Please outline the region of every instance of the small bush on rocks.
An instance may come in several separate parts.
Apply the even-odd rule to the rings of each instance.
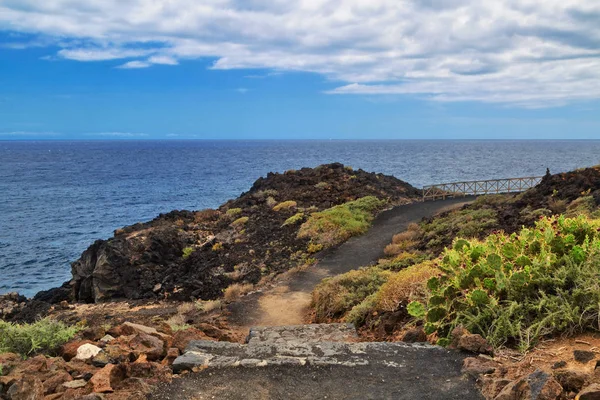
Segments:
[[[375,214],[385,203],[385,201],[380,200],[373,196],[368,196],[319,212],[313,213],[300,228],[298,235],[299,238],[309,238],[314,243],[323,245],[324,248],[332,247],[354,236],[365,233],[369,228]]]
[[[433,262],[424,262],[424,263],[411,266],[395,273],[390,276],[386,283],[384,283],[378,291],[375,299],[376,309],[386,311],[395,311],[402,305],[406,306],[412,301],[424,300],[427,292],[426,285],[427,281],[432,277],[438,275],[440,271],[435,267]]]
[[[292,200],[288,200],[290,201],[285,201],[278,204],[273,207],[273,211],[279,212],[279,211],[283,210],[287,210],[292,209],[297,207],[297,202]]]
[[[238,215],[242,213],[242,209],[240,208],[232,208],[227,210],[226,215],[229,217],[233,217]]]
[[[231,223],[231,226],[234,227],[239,227],[244,225],[248,222],[249,218],[250,217],[240,217]]]
[[[34,353],[47,353],[54,354],[60,346],[72,339],[81,328],[78,326],[69,326],[61,322],[46,318],[31,324],[16,324],[7,322],[0,320],[0,353],[10,352],[19,354],[23,356],[28,356]]]
[[[345,274],[323,280],[314,290],[312,302],[315,310],[315,316],[318,322],[324,322],[336,318],[341,318],[354,307],[362,302],[369,296],[377,292],[381,285],[385,283],[391,274],[391,272],[382,270],[379,268],[371,267],[349,272]]]
[[[182,258],[185,259],[186,259],[191,255],[194,250],[192,247],[186,247],[183,249]]]
[[[524,228],[518,233],[507,235],[503,233],[493,234],[483,241],[475,240],[455,239],[452,249],[447,249],[437,264],[442,276],[430,278],[427,285],[431,293],[426,305],[418,302],[411,303],[409,310],[413,316],[424,318],[426,333],[436,333],[440,339],[440,344],[447,344],[453,328],[461,324],[472,333],[482,334],[493,346],[512,345],[524,351],[530,348],[542,337],[563,333],[571,334],[591,329],[599,330],[598,322],[600,311],[600,221],[581,216],[573,219],[562,216],[541,219],[534,228]]]
[[[282,226],[285,226],[294,225],[300,222],[304,219],[305,216],[304,213],[300,212],[290,217],[284,222]]]
[[[231,302],[236,300],[243,295],[247,294],[253,289],[253,285],[249,284],[243,284],[235,283],[226,288],[224,292],[224,297],[225,301]]]

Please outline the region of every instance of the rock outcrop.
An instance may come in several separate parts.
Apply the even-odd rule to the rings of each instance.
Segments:
[[[408,184],[393,177],[348,168],[340,164],[330,164],[316,168],[269,175],[256,181],[250,190],[235,200],[229,201],[217,210],[192,211],[174,211],[160,216],[150,222],[137,224],[117,230],[113,238],[97,241],[82,254],[81,258],[72,264],[72,280],[73,298],[85,302],[100,302],[118,298],[135,299],[167,298],[178,299],[200,298],[205,300],[217,298],[227,286],[233,283],[257,283],[265,274],[282,272],[302,263],[308,256],[306,249],[308,240],[297,238],[298,224],[284,223],[292,216],[302,213],[299,220],[305,215],[366,196],[373,196],[387,200],[390,205],[407,203],[419,196],[419,191]],[[273,206],[283,203],[290,205],[281,209]]]

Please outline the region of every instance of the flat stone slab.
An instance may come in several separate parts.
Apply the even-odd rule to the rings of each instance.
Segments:
[[[200,372],[183,376],[171,384],[159,388],[151,395],[151,399],[179,400],[222,399],[328,399],[392,399],[396,400],[433,399],[483,400],[472,378],[461,372],[463,360],[467,355],[428,344],[410,344],[406,343],[338,341],[330,340],[345,337],[355,340],[356,333],[352,334],[352,326],[344,325],[265,328],[253,328],[246,344],[205,341],[192,341],[184,354],[176,359],[173,367],[176,372],[192,369]]]
[[[412,359],[419,358],[426,360],[430,358],[451,359],[457,354],[440,347],[424,344],[393,343],[377,342],[370,343],[347,341],[357,339],[356,330],[352,324],[324,324],[312,325],[257,328],[251,328],[246,344],[200,340],[190,342],[184,353],[173,362],[174,372],[202,368],[258,367],[292,365],[337,366],[363,366],[373,364],[400,369],[407,367]]]

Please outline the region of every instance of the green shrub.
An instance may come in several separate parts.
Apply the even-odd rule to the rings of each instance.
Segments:
[[[375,267],[371,267],[348,272],[348,273],[325,279],[317,286],[313,292],[312,304],[314,308],[317,322],[325,322],[337,318],[341,318],[352,309],[378,290],[381,285],[385,283],[392,273]]]
[[[344,322],[351,323],[358,327],[364,325],[369,315],[374,313],[374,311],[376,308],[377,301],[376,297],[377,293],[373,293],[365,298],[364,300],[356,305],[346,314],[344,318]]]
[[[231,223],[232,228],[233,227],[237,227],[245,225],[248,222],[249,218],[250,217],[240,217]]]
[[[298,207],[297,206],[297,202],[292,200],[288,200],[280,203],[274,206],[272,209],[277,212],[283,210],[287,210]]]
[[[436,251],[441,251],[446,244],[445,240],[449,237],[453,237],[457,236],[471,238],[477,237],[487,232],[498,225],[497,214],[495,210],[487,208],[477,209],[468,208],[449,213],[434,219],[430,222],[421,224],[421,228],[423,232],[423,240],[427,248]]]
[[[534,228],[524,228],[518,233],[508,235],[501,233],[488,236],[486,241],[455,239],[452,250],[448,248],[438,262],[438,267],[442,272],[440,277],[431,278],[428,283],[431,294],[427,302],[425,320],[426,333],[437,333],[441,344],[448,343],[450,333],[455,326],[462,325],[470,331],[485,336],[494,346],[511,345],[525,351],[535,344],[540,338],[562,333],[574,333],[590,329],[597,330],[600,313],[600,221],[581,216],[573,220],[562,216],[540,219]],[[413,303],[410,308],[418,311],[421,307]]]
[[[11,352],[19,354],[23,356],[28,356],[34,353],[48,353],[54,355],[60,346],[72,339],[81,328],[77,326],[69,326],[61,322],[46,318],[31,324],[16,324],[7,322],[0,320],[0,353]]]
[[[381,286],[376,295],[374,304],[377,310],[388,311],[394,311],[398,309],[403,305],[406,306],[412,301],[417,300],[424,300],[426,295],[426,282],[432,277],[437,275],[441,272],[436,268],[432,262],[424,262],[424,263],[411,266],[402,270],[392,274],[387,281]]]
[[[419,264],[431,258],[430,256],[424,253],[418,252],[403,252],[398,254],[392,258],[379,260],[378,266],[384,269],[394,271],[399,271],[404,269],[413,265]]]
[[[285,226],[294,225],[298,223],[303,220],[305,216],[304,213],[300,212],[290,217],[284,222],[282,226]]]
[[[351,237],[365,233],[369,227],[376,211],[380,209],[385,203],[385,201],[380,200],[373,196],[368,196],[319,212],[313,213],[300,228],[298,235],[299,238],[310,238],[313,243],[321,244],[326,248],[331,247],[343,242]]]
[[[186,259],[193,253],[194,249],[193,247],[186,247],[183,249],[182,258],[185,259]]]
[[[242,209],[240,208],[232,208],[227,210],[226,215],[229,217],[233,217],[238,215],[242,213]]]
[[[322,181],[314,185],[315,188],[322,189],[329,189],[331,186],[328,182]]]
[[[571,202],[567,207],[567,211],[565,212],[565,216],[570,217],[575,217],[581,215],[591,216],[597,209],[595,200],[593,196],[585,196],[577,199]]]

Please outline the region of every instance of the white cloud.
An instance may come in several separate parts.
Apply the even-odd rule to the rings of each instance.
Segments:
[[[178,65],[178,61],[174,58],[169,56],[161,55],[157,55],[150,57],[147,61],[152,64],[167,65]]]
[[[241,87],[239,88],[237,88],[236,91],[241,94],[246,94],[249,90],[249,89]]]
[[[117,68],[122,69],[138,69],[147,68],[151,66],[151,64],[147,62],[135,60],[136,61],[130,61],[124,64],[118,66]]]
[[[88,62],[89,61],[101,61],[123,59],[144,56],[152,52],[149,50],[130,50],[115,48],[78,48],[76,49],[64,49],[59,51],[58,54],[60,57],[72,60]]]
[[[62,48],[57,56],[80,61],[131,59],[122,67],[147,67],[153,64],[175,65],[181,60],[207,57],[215,58],[214,69],[254,68],[276,71],[301,71],[321,74],[331,80],[334,94],[409,95],[440,101],[476,101],[513,104],[530,107],[554,106],[575,101],[600,98],[600,2],[587,0],[343,0],[302,0],[293,2],[280,0],[158,0],[150,2],[146,0],[88,0],[84,2],[72,0],[6,0],[0,4],[0,28],[52,38]]]

